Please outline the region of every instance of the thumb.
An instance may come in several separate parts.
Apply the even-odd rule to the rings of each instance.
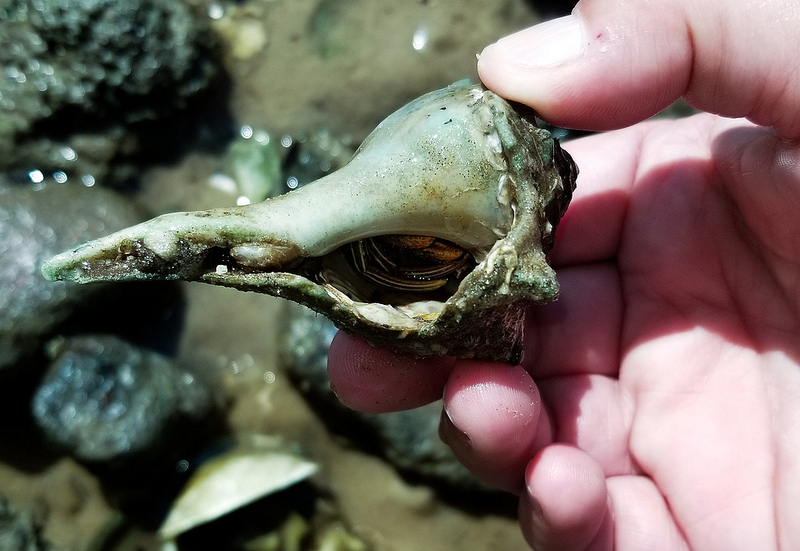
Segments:
[[[800,22],[800,5],[790,0],[744,1],[733,3],[723,0],[656,0],[649,2],[609,0],[584,0],[578,3],[573,14],[526,29],[487,47],[480,56],[477,69],[485,84],[504,97],[530,105],[548,122],[567,127],[596,130],[624,127],[649,117],[682,96],[698,109],[729,117],[746,117],[760,125],[772,126],[786,138],[800,138],[800,63],[795,55],[800,48],[800,36],[796,31]]]

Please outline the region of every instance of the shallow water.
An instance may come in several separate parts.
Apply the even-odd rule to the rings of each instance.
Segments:
[[[276,140],[285,135],[294,137],[324,129],[341,140],[357,144],[382,118],[413,97],[463,78],[477,79],[474,56],[488,43],[538,20],[529,3],[520,0],[486,1],[316,1],[258,0],[219,3],[197,0],[193,2],[213,19],[213,26],[221,38],[230,85],[230,111],[235,123],[265,130]],[[233,431],[280,435],[296,443],[322,467],[314,481],[331,494],[346,525],[379,550],[527,549],[513,517],[513,499],[499,504],[463,503],[464,507],[442,500],[430,487],[408,483],[385,462],[330,434],[278,368],[276,344],[282,336],[282,303],[278,299],[199,284],[185,284],[187,314],[178,347],[178,359],[211,372],[220,382],[227,400],[227,420]],[[44,535],[55,543],[74,550],[88,549],[105,527],[116,525],[117,514],[102,495],[94,477],[69,459],[61,459],[38,468],[20,461],[0,464],[1,489],[18,507],[32,510],[44,524]],[[237,195],[211,185],[220,163],[217,155],[194,151],[173,164],[144,171],[137,199],[154,214],[235,204]],[[138,528],[113,549],[159,549],[157,538]]]

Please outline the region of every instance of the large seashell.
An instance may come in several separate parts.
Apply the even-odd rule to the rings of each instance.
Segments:
[[[418,355],[453,355],[516,362],[521,358],[523,313],[526,304],[550,302],[558,297],[558,282],[545,257],[552,244],[554,230],[572,195],[578,168],[550,133],[519,115],[509,103],[478,85],[460,82],[416,99],[385,119],[366,139],[347,166],[300,189],[259,204],[197,212],[167,214],[58,255],[44,264],[43,273],[48,279],[66,279],[83,283],[104,280],[179,279],[205,282],[289,298],[326,315],[340,327],[381,345]]]

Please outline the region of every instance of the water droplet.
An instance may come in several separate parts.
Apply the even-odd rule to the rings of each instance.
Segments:
[[[415,30],[412,37],[412,48],[416,51],[421,51],[425,48],[427,44],[429,39],[427,30],[421,27]]]
[[[209,5],[208,12],[209,17],[213,20],[220,20],[224,15],[224,10],[223,6],[217,3],[213,3]]]
[[[215,173],[209,177],[208,183],[213,188],[227,193],[234,194],[237,189],[237,185],[234,179],[227,175],[219,173]]]
[[[70,147],[64,145],[59,151],[61,155],[65,160],[70,161],[75,161],[78,157],[76,152]]]
[[[38,183],[42,183],[44,179],[44,175],[41,170],[36,169],[38,170],[33,170],[28,173],[28,176],[32,182],[38,184]]]

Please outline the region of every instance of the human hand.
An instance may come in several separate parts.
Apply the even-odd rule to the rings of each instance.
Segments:
[[[443,397],[446,414],[440,432],[462,462],[484,481],[520,495],[520,521],[527,540],[537,549],[695,549],[795,549],[800,542],[800,344],[800,149],[791,141],[800,138],[800,64],[797,60],[800,7],[796,2],[737,3],[666,0],[638,3],[603,0],[580,2],[573,17],[531,28],[485,49],[478,65],[484,83],[505,97],[532,105],[544,119],[559,125],[597,130],[622,127],[646,118],[682,95],[700,109],[750,122],[705,114],[681,120],[649,122],[565,144],[582,170],[574,199],[560,226],[551,258],[563,287],[559,302],[529,310],[523,366],[441,358],[416,359],[395,355],[340,332],[330,349],[329,372],[336,393],[352,408],[375,412],[409,408]],[[574,58],[557,63],[553,52],[570,52],[569,35],[585,48],[572,47]]]

